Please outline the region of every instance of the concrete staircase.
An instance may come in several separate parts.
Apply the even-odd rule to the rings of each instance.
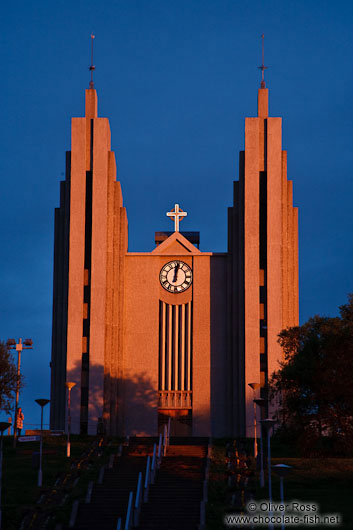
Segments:
[[[158,472],[156,483],[151,488],[148,503],[143,505],[140,520],[140,530],[197,530],[200,520],[200,503],[202,499],[202,491],[204,476],[204,471],[207,452],[207,441],[194,440],[192,446],[188,443],[190,439],[179,440],[171,439],[171,444],[168,448],[166,457],[162,460],[162,464]]]
[[[200,505],[204,475],[205,462],[207,451],[207,439],[195,439],[191,438],[183,439],[171,438],[170,445],[167,450],[167,455],[163,457],[161,467],[157,472],[155,484],[150,486],[148,503],[142,505],[139,528],[143,530],[197,530],[200,518]],[[103,485],[95,484],[90,504],[80,504],[74,530],[117,530],[117,519],[121,516],[124,528],[130,490],[136,495],[138,474],[141,470],[144,479],[146,464],[146,456],[153,454],[153,443],[157,443],[157,439],[149,438],[131,438],[129,447],[124,449],[123,455],[117,459],[116,465],[111,469],[105,469]]]

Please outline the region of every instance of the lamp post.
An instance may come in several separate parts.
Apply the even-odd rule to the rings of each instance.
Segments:
[[[263,441],[262,428],[260,425],[260,487],[263,488],[264,486],[264,474],[263,455]],[[266,399],[262,398],[256,398],[258,399],[254,399],[254,404],[260,407],[261,415],[261,420],[263,416],[263,411],[266,405],[267,401]]]
[[[21,354],[22,350],[27,349],[32,349],[33,343],[31,339],[25,339],[23,343],[21,337],[17,344],[15,339],[8,339],[7,344],[8,349],[14,349],[18,352],[17,373],[16,397],[15,404],[15,417],[13,425],[14,435],[13,446],[16,447],[17,435],[17,415],[19,395],[20,385],[20,376]]]
[[[284,477],[289,473],[292,468],[293,467],[285,464],[277,464],[272,466],[273,469],[275,473],[279,476],[280,480],[280,500],[282,505],[284,505]],[[282,522],[281,529],[284,530],[285,528],[284,522]]]
[[[256,410],[256,406],[255,402],[253,403],[254,421],[254,455],[255,461],[257,458],[258,453],[257,440],[257,433]],[[260,383],[250,383],[247,385],[251,387],[253,391],[254,398],[253,402],[255,400],[256,396],[256,390],[261,387]]]
[[[40,398],[35,400],[37,404],[41,407],[41,425],[40,446],[40,457],[39,461],[38,482],[38,486],[41,487],[42,485],[42,454],[43,434],[43,412],[44,406],[50,402],[50,400],[48,399],[44,399]]]
[[[68,390],[68,421],[67,425],[68,429],[67,434],[67,457],[70,457],[70,441],[71,421],[71,392],[72,388],[76,385],[76,382],[66,382],[65,385]]]
[[[0,422],[1,439],[0,446],[0,530],[1,530],[2,524],[2,508],[1,510],[2,502],[1,498],[2,490],[2,470],[3,450],[3,434],[5,430],[9,428],[11,424],[7,422]]]
[[[271,506],[272,502],[272,491],[271,470],[271,457],[270,436],[270,432],[275,422],[276,421],[269,418],[262,420],[261,421],[262,426],[266,429],[267,433],[267,439],[268,461],[268,477],[269,499],[269,503]],[[273,524],[269,524],[269,528],[273,528]],[[269,513],[270,517],[271,515],[271,510]]]

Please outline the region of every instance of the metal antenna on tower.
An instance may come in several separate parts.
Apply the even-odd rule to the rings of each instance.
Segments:
[[[261,87],[262,88],[266,88],[264,77],[264,72],[268,67],[267,68],[264,64],[264,34],[261,35],[262,41],[262,65],[258,67],[262,72]]]
[[[95,70],[95,66],[93,64],[93,41],[95,37],[95,35],[91,34],[91,64],[89,68],[89,69],[91,73],[91,79],[89,84],[89,88],[92,89],[94,88],[93,75],[93,71]]]

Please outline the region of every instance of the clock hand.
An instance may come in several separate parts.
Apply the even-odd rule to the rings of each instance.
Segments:
[[[173,282],[174,284],[177,280],[177,275],[179,267],[179,263],[177,263],[174,273]]]

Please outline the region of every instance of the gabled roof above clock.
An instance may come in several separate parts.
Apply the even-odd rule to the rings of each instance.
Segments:
[[[190,242],[198,248],[199,248],[200,240],[200,232],[196,231],[180,231],[181,234]],[[155,244],[158,245],[160,244],[167,239],[173,234],[173,231],[156,231],[155,234]]]
[[[186,255],[201,254],[201,251],[189,241],[179,232],[174,232],[172,235],[155,248],[152,252],[152,254],[169,255],[173,254],[178,255]]]

